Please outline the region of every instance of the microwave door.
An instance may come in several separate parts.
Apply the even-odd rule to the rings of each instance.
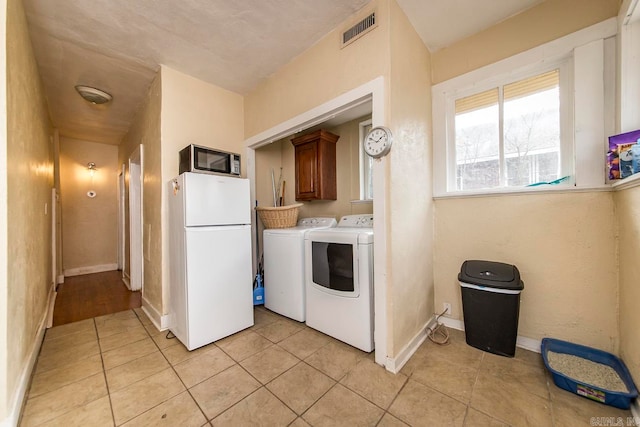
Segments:
[[[211,154],[210,157],[209,169],[212,171],[222,173],[230,173],[230,155],[219,155]]]

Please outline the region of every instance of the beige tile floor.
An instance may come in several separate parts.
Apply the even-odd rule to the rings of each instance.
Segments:
[[[52,328],[47,331],[22,416],[21,426],[221,426],[263,425],[268,426],[404,426],[505,426],[589,426],[593,417],[630,417],[631,413],[589,401],[554,387],[537,353],[518,350],[515,358],[505,358],[482,352],[466,345],[463,333],[453,330],[450,345],[438,346],[427,340],[397,376],[390,374],[373,362],[373,354],[367,354],[258,306],[255,310],[255,326],[232,336],[191,352],[175,339],[166,339],[166,332],[159,332],[140,310],[131,310]]]

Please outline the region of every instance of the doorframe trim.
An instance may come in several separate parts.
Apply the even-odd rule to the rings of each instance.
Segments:
[[[143,144],[139,144],[129,157],[129,220],[130,270],[130,290],[135,291],[144,291],[144,238],[143,234],[144,226],[144,200],[143,196],[144,180],[144,153]],[[139,189],[139,213],[140,219],[139,230],[134,230],[134,225],[131,219],[133,211],[131,204],[131,186],[133,179],[131,172],[131,164],[139,165],[140,170],[138,179]],[[135,253],[136,257],[139,257],[139,266],[140,270],[139,277],[140,282],[139,287],[136,282],[136,278],[131,270],[134,265],[132,260],[134,255],[134,244],[137,246]],[[136,238],[134,241],[134,235]]]

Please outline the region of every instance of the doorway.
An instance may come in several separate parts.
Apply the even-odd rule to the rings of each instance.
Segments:
[[[135,291],[143,289],[143,238],[142,234],[143,230],[143,187],[142,183],[143,175],[143,145],[141,144],[129,157],[129,216],[130,266],[129,289]]]
[[[355,108],[370,101],[372,108],[372,126],[385,125],[384,77],[379,77],[276,126],[252,137],[245,141],[248,168],[247,173],[251,183],[251,200],[256,200],[255,177],[255,150],[294,133],[310,128]],[[387,341],[387,277],[386,262],[377,262],[374,269],[374,324],[375,362],[383,367],[387,365],[388,346]],[[386,213],[388,207],[386,197],[388,184],[385,178],[385,170],[388,160],[384,157],[375,161],[373,165],[373,187],[376,196],[373,200],[374,226],[375,239],[374,244],[374,258],[380,260],[386,260],[387,256]],[[254,262],[258,261],[254,252]],[[252,227],[257,227],[258,223],[254,223]]]

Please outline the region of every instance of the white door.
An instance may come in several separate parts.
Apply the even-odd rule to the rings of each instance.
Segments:
[[[134,291],[141,290],[143,286],[143,240],[142,236],[143,228],[143,188],[142,184],[143,172],[143,148],[142,143],[131,155],[129,159],[129,212],[130,254],[130,289]]]

